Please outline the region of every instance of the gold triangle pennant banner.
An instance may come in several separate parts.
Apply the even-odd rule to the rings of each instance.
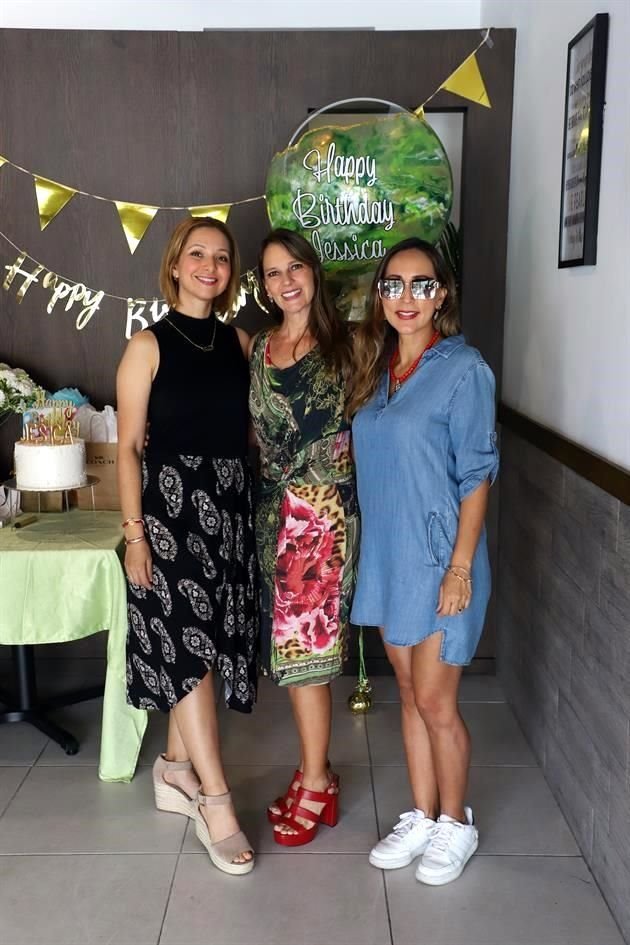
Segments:
[[[114,201],[131,254],[133,254],[146,232],[150,224],[160,208],[146,205],[118,201]]]
[[[472,53],[439,87],[488,108],[492,107],[486,91],[485,85],[477,61],[476,54]]]
[[[66,186],[39,176],[33,175],[41,230],[43,231],[54,218],[61,211],[77,192],[75,189]]]
[[[3,158],[5,157],[0,156],[0,168],[6,163],[8,163],[7,159]]]
[[[222,204],[218,205],[201,205],[187,208],[194,218],[201,218],[208,217],[226,223],[229,215],[232,204]]]

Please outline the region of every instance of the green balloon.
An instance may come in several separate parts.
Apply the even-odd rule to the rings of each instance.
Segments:
[[[377,261],[392,246],[404,238],[416,236],[433,243],[438,241],[449,219],[452,203],[452,173],[448,159],[439,138],[427,122],[410,113],[370,118],[347,127],[330,125],[306,132],[297,143],[273,157],[266,180],[266,199],[269,218],[273,227],[285,227],[299,232],[313,244],[329,274],[360,274],[374,269]]]

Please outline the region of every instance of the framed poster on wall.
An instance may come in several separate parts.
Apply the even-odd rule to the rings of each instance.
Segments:
[[[560,268],[595,264],[597,255],[597,233],[605,87],[609,15],[603,12],[595,16],[570,42],[568,48],[565,100],[564,133],[558,264]]]

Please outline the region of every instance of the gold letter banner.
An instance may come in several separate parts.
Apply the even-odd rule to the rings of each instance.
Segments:
[[[115,203],[130,251],[133,255],[140,242],[154,217],[160,208],[140,204],[115,201]]]
[[[99,310],[104,298],[125,302],[127,309],[125,336],[129,339],[135,330],[146,328],[150,323],[146,316],[150,315],[154,323],[160,320],[170,309],[163,300],[124,297],[108,293],[102,290],[92,290],[84,284],[60,275],[49,269],[21,249],[0,230],[0,238],[6,241],[18,254],[13,264],[3,266],[7,273],[1,286],[5,290],[16,289],[16,302],[21,303],[29,289],[36,283],[49,292],[50,298],[45,310],[50,314],[62,308],[67,312],[73,311],[75,315],[75,328],[81,332]],[[217,314],[222,321],[229,323],[246,303],[247,296],[252,295],[263,310],[268,311],[260,295],[258,281],[252,269],[242,274],[239,295],[234,305],[229,311]],[[55,309],[58,302],[62,304]]]
[[[203,218],[208,217],[226,223],[232,204],[224,204],[222,205],[204,205],[189,207],[188,209],[193,218]]]
[[[76,190],[39,176],[34,176],[34,180],[41,230],[43,231],[54,218],[72,198],[76,194]]]
[[[463,62],[446,80],[440,87],[485,107],[492,108],[488,97],[483,79],[477,61],[475,53]]]

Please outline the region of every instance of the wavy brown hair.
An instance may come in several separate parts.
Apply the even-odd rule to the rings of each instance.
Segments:
[[[223,314],[232,308],[240,289],[240,256],[235,239],[227,225],[221,221],[210,218],[189,218],[180,222],[174,230],[164,251],[160,267],[159,280],[160,289],[169,307],[176,308],[178,301],[178,282],[173,275],[172,270],[177,263],[188,238],[195,229],[206,228],[217,230],[225,236],[229,247],[231,270],[230,280],[224,292],[213,301],[213,310]]]
[[[299,234],[286,228],[276,228],[269,233],[261,245],[258,260],[258,278],[262,294],[270,314],[277,324],[281,324],[283,317],[282,311],[270,297],[266,291],[263,261],[265,250],[272,245],[282,245],[292,257],[310,268],[314,279],[314,294],[308,320],[307,328],[319,347],[322,358],[331,372],[341,374],[347,383],[349,378],[351,361],[351,349],[347,327],[338,314],[326,287],[323,268],[319,258],[310,243]]]
[[[352,387],[348,400],[347,410],[350,417],[371,398],[375,391],[396,343],[398,333],[387,323],[378,290],[378,283],[383,277],[391,260],[400,252],[408,250],[417,250],[425,254],[433,265],[436,279],[448,292],[433,323],[443,337],[460,334],[461,326],[454,274],[435,246],[421,239],[413,237],[399,242],[389,250],[381,260],[375,272],[369,292],[365,319],[359,325],[354,334],[353,372]]]

